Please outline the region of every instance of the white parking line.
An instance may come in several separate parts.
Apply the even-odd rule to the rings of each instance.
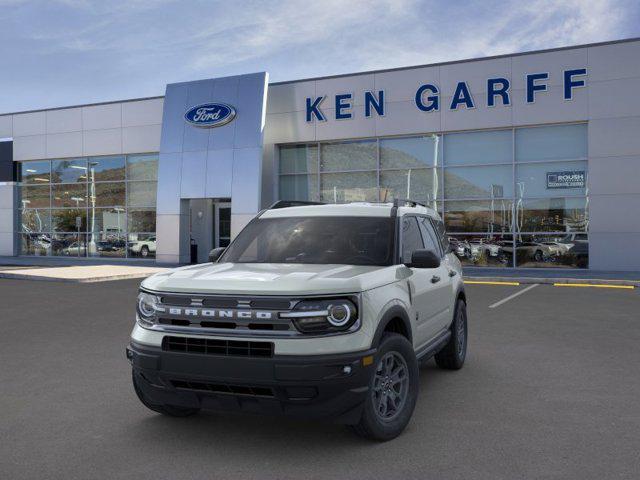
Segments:
[[[488,307],[490,308],[495,308],[501,305],[534,288],[538,286],[540,284],[533,284],[529,286],[493,304]]]

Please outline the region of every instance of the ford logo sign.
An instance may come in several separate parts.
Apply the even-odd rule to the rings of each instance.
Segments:
[[[217,127],[225,125],[232,121],[236,115],[236,109],[230,105],[222,103],[208,103],[195,106],[189,109],[184,116],[185,120],[192,125],[199,127]]]

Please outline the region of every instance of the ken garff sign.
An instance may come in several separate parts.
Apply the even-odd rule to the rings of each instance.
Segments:
[[[547,181],[547,189],[570,188],[585,188],[586,178],[585,171],[580,170],[578,171],[571,171],[549,172],[546,173]]]
[[[494,77],[486,79],[486,107],[493,107],[499,105],[510,106],[515,95],[511,92],[511,84],[509,78],[503,77]],[[436,112],[441,110],[441,92],[439,86],[433,83],[422,83],[415,92],[414,100],[416,108],[423,112]],[[446,96],[450,95],[451,99],[446,106],[450,111],[476,108],[479,102],[472,95],[470,85],[465,81],[458,81],[452,92],[443,92]],[[548,91],[549,72],[526,73],[523,96],[527,104],[535,104],[536,97]],[[575,89],[586,86],[587,68],[582,68],[563,70],[563,100],[572,100]],[[364,118],[374,115],[385,116],[385,90],[378,90],[377,92],[365,91],[363,101]],[[354,115],[353,106],[354,98],[352,93],[339,93],[334,96],[334,102],[326,108],[335,110],[335,120],[351,119]],[[327,121],[327,116],[323,110],[326,96],[306,97],[306,122]]]
[[[231,122],[236,117],[236,111],[233,106],[223,103],[207,103],[194,106],[187,110],[184,115],[185,120],[190,124],[199,127],[203,127],[210,128],[223,126]]]

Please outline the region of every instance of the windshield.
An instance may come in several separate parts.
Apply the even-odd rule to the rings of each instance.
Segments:
[[[242,231],[221,257],[220,262],[247,263],[290,263],[372,265],[391,265],[393,261],[394,227],[394,219],[387,217],[289,217],[281,218],[255,219]]]

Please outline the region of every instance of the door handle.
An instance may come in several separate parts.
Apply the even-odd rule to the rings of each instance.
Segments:
[[[453,277],[457,275],[457,271],[453,270],[450,270],[448,273],[449,277]]]
[[[431,283],[436,283],[440,281],[441,280],[439,276],[435,275],[431,277]]]

